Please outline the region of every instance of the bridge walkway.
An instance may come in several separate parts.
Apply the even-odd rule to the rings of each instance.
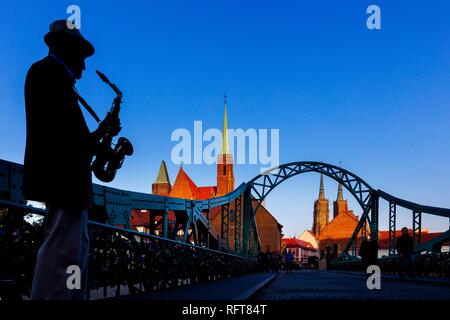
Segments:
[[[276,277],[277,273],[258,273],[245,275],[223,280],[210,281],[186,285],[174,288],[166,289],[133,295],[122,296],[110,299],[129,300],[243,300],[247,299],[257,291]]]
[[[362,273],[357,273],[330,271],[302,270],[291,274],[281,273],[272,281],[255,295],[252,299],[259,300],[450,300],[450,285],[445,285],[445,282],[438,283],[434,283],[417,280],[401,280],[397,277],[393,276],[381,276],[381,290],[368,290],[365,277]]]

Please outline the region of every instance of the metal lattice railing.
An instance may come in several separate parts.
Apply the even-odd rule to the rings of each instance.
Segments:
[[[89,225],[90,242],[89,265],[89,286],[88,295],[93,299],[120,295],[142,293],[186,284],[227,278],[257,271],[256,260],[176,241],[91,221]],[[42,223],[31,224],[23,221],[23,215],[16,210],[3,208],[0,223],[1,230],[0,239],[0,279],[12,281],[15,295],[29,296],[36,255],[43,239]]]

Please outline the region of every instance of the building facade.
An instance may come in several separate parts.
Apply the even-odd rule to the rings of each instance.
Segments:
[[[359,221],[359,217],[349,210],[347,201],[344,197],[342,184],[339,183],[337,195],[336,199],[333,203],[333,218],[330,222],[328,219],[329,211],[329,205],[328,201],[325,197],[323,178],[321,174],[320,182],[319,197],[314,203],[313,220],[313,227],[311,231],[306,230],[298,239],[314,243],[313,238],[317,239],[318,245],[318,249],[320,253],[330,253],[335,256],[342,253],[343,249],[353,235],[353,233]],[[378,257],[388,256],[388,231],[379,231],[378,236],[379,250]],[[421,234],[422,242],[430,240],[440,235],[441,232],[430,233],[428,230],[422,230]],[[357,236],[357,248],[361,242],[361,231]],[[370,228],[366,224],[367,234],[370,234]],[[397,229],[396,238],[400,235],[401,231]],[[447,246],[443,246],[443,251],[447,250]],[[412,235],[412,229],[408,232]]]
[[[338,188],[337,196],[335,201],[333,201],[333,217],[330,221],[329,214],[329,202],[325,195],[325,189],[323,179],[323,174],[320,177],[319,198],[314,202],[313,219],[313,224],[311,232],[307,230],[302,234],[304,238],[309,238],[314,237],[318,243],[318,250],[323,253],[332,250],[338,250],[337,254],[341,253],[341,251],[353,234],[353,232],[357,225],[359,220],[358,216],[354,215],[352,210],[349,210],[347,201],[344,197],[342,184],[339,183]]]
[[[294,257],[294,261],[301,266],[305,268],[310,266],[310,257],[319,257],[318,249],[315,249],[311,243],[306,241],[300,240],[296,238],[283,238],[282,241],[283,253],[284,251],[292,253]]]
[[[329,219],[329,201],[325,197],[323,175],[320,175],[320,182],[319,195],[318,199],[314,202],[313,221],[312,232],[316,237],[322,233],[323,229],[327,226]]]
[[[297,237],[297,239],[307,242],[308,242],[312,245],[314,249],[318,250],[319,248],[319,242],[317,238],[314,235],[311,230],[305,230],[304,232]]]

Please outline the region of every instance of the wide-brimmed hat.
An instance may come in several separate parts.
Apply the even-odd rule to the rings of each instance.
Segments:
[[[70,39],[79,42],[82,53],[87,57],[92,56],[95,51],[93,45],[82,36],[78,28],[69,29],[67,25],[67,20],[56,20],[50,24],[49,28],[49,32],[44,36],[44,42],[50,47],[57,45],[61,39]]]

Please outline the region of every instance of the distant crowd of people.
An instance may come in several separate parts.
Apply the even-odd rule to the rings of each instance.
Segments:
[[[284,249],[282,253],[276,251],[272,251],[267,247],[265,252],[260,250],[257,256],[258,272],[277,272],[284,271],[287,273],[292,273],[292,270],[302,268],[302,266],[295,262],[295,256],[290,250]],[[317,264],[318,260],[316,257],[311,257],[308,260],[308,266],[315,268],[317,268]]]
[[[258,271],[261,272],[277,272],[283,267],[284,263],[283,256],[278,252],[271,252],[269,248],[267,247],[265,252],[261,250],[259,251],[257,255],[257,259]]]

